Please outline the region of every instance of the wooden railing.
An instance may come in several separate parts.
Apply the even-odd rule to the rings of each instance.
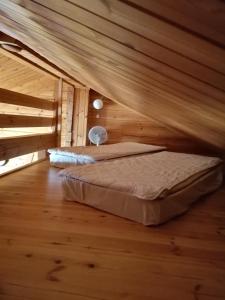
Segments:
[[[54,110],[55,108],[55,103],[51,101],[49,101],[35,97],[19,93],[4,89],[0,88],[0,102],[10,104],[29,107],[42,109],[47,110]]]
[[[56,119],[54,118],[42,117],[28,116],[12,115],[0,114],[0,128],[4,128],[21,127],[42,127],[55,126],[56,122]]]
[[[55,116],[50,118],[51,117],[32,116],[4,114],[0,114],[0,128],[9,128],[32,127],[44,127],[55,126],[55,130],[53,133],[43,134],[35,134],[23,136],[8,137],[4,137],[0,138],[0,160],[5,160],[33,152],[50,148],[51,147],[55,147],[57,143],[56,118],[57,112],[57,102],[50,101],[30,96],[7,90],[0,88],[0,102],[3,103],[33,108],[37,108],[43,110],[49,110],[55,112]]]

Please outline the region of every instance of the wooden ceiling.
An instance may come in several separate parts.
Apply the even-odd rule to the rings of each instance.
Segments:
[[[215,0],[195,0],[191,1],[181,0],[170,1],[166,0],[59,0],[0,0],[0,27],[3,32],[17,39],[84,84],[104,95],[146,116],[151,117],[167,126],[181,131],[218,149],[225,149],[225,5],[223,1]]]

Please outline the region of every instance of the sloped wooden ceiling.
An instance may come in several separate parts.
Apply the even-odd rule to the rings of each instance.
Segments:
[[[225,5],[223,1],[215,0],[194,1],[178,0],[169,1],[165,0],[72,0],[68,1],[60,0],[0,0],[1,17],[1,30],[19,40],[46,58],[89,87],[110,98],[118,101],[144,115],[154,118],[166,126],[175,128],[193,137],[219,149],[225,149]]]

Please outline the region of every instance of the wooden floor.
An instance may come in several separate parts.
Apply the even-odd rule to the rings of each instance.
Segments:
[[[217,193],[198,203],[186,214],[162,226],[148,228],[124,219],[75,203],[66,202],[62,200],[62,193],[57,169],[49,168],[46,161],[6,176],[0,179],[0,299],[37,300],[113,300],[122,299],[143,300],[147,299],[196,300],[225,299],[225,188],[220,189]]]

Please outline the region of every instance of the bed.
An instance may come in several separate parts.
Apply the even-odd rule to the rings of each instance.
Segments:
[[[70,167],[60,172],[64,194],[64,199],[72,201],[76,201],[116,215],[122,217],[147,225],[155,225],[163,223],[178,215],[187,211],[193,202],[194,202],[202,196],[214,191],[220,186],[223,180],[222,162],[219,158],[196,155],[170,152],[162,149],[160,151],[147,153],[141,153],[118,158],[106,161],[101,161],[96,164],[92,164]]]
[[[125,142],[121,143],[117,143],[108,145],[92,146],[63,147],[48,149],[50,164],[55,167],[60,168],[64,168],[72,166],[77,165],[89,164],[101,161],[123,157],[133,155],[145,153],[151,153],[159,151],[166,149],[165,147],[161,146],[151,145],[132,142]]]

